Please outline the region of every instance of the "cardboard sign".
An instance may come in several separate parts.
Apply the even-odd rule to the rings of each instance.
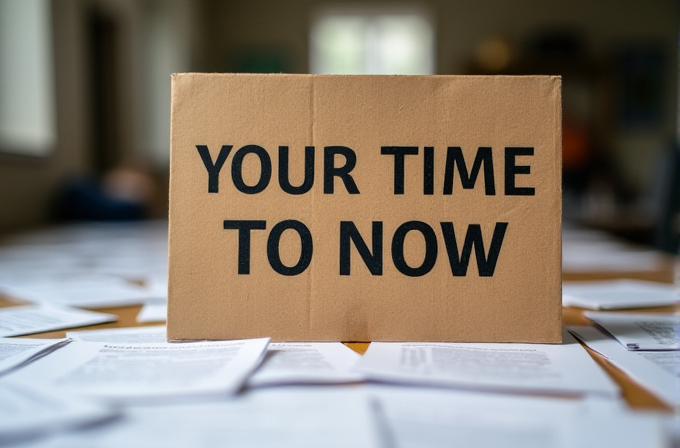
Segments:
[[[281,341],[452,341],[561,342],[561,102],[559,77],[347,76],[212,74],[173,75],[170,201],[170,241],[168,338],[174,340],[251,338],[268,336]]]

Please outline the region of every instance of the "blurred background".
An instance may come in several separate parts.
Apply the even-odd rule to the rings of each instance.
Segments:
[[[563,76],[564,219],[604,230],[638,243],[675,253],[680,245],[680,152],[678,145],[679,8],[676,0],[425,0],[413,2],[313,0],[0,0],[0,233],[22,230],[61,220],[88,219],[140,219],[166,216],[170,125],[170,74],[177,72],[370,73],[401,74],[547,74]]]

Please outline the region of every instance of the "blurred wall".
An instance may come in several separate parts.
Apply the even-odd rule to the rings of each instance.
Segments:
[[[85,74],[83,56],[85,41],[81,21],[83,11],[78,0],[62,0],[55,3],[53,10],[54,46],[55,72],[57,144],[46,158],[34,158],[10,155],[0,153],[0,230],[11,230],[39,224],[47,218],[50,199],[56,187],[67,173],[88,169],[89,160],[87,156],[88,122],[85,105],[88,79]]]
[[[663,118],[659,123],[644,129],[624,129],[611,122],[603,132],[615,167],[622,176],[627,188],[636,193],[644,191],[650,182],[657,154],[674,138],[677,101],[677,61],[678,3],[674,0],[641,1],[637,0],[573,0],[567,1],[545,0],[423,0],[414,2],[429,10],[435,25],[437,48],[437,72],[441,74],[460,74],[466,70],[466,64],[474,54],[479,44],[489,37],[502,36],[520,46],[534,33],[553,29],[572,29],[580,33],[586,45],[586,53],[595,60],[609,59],[619,46],[636,42],[660,44],[664,55],[663,87],[664,91]],[[368,4],[362,1],[313,0],[204,0],[203,15],[210,44],[201,65],[204,70],[220,72],[239,67],[239,60],[250,50],[255,56],[273,54],[286,59],[284,72],[307,73],[309,64],[308,55],[309,24],[315,9],[331,4]],[[614,106],[605,104],[603,113],[612,115]],[[377,0],[367,3],[372,5],[389,4],[394,2]]]
[[[51,219],[51,207],[58,189],[71,179],[85,176],[96,178],[105,170],[123,164],[142,166],[162,178],[167,172],[169,155],[170,103],[170,73],[190,71],[194,40],[193,2],[189,0],[52,0],[54,79],[56,99],[57,142],[46,157],[28,157],[0,152],[0,231],[13,231],[43,224]],[[98,43],[92,39],[99,35],[102,40]]]
[[[107,135],[115,137],[116,160],[141,160],[159,173],[167,173],[169,136],[170,73],[186,71],[231,71],[248,64],[274,60],[282,72],[307,73],[310,22],[316,9],[331,4],[346,3],[364,5],[364,1],[288,0],[52,0],[53,10],[55,73],[58,143],[45,159],[12,156],[0,153],[0,231],[20,229],[47,221],[50,201],[59,184],[72,174],[96,172],[97,142],[108,143]],[[429,10],[434,21],[437,45],[437,72],[443,74],[464,73],[479,44],[486,38],[501,35],[520,46],[537,30],[571,28],[581,32],[589,54],[595,61],[608,59],[618,45],[634,42],[660,42],[666,65],[661,76],[664,92],[662,121],[643,129],[607,128],[607,137],[612,159],[633,191],[643,192],[650,179],[656,154],[675,134],[677,98],[677,55],[678,9],[675,0],[562,0],[423,0],[415,3]],[[91,21],[93,12],[113,19],[119,34],[115,49],[117,64],[111,88],[106,93],[115,103],[116,123],[97,141],[96,109],[93,105],[93,87],[98,81],[92,75]],[[369,4],[390,4],[383,0],[376,0]]]
[[[668,43],[670,70],[675,68],[678,11],[677,2],[673,0],[640,1],[636,0],[558,0],[417,0],[412,3],[428,8],[435,22],[437,37],[437,71],[442,74],[458,74],[463,68],[459,63],[471,54],[482,40],[490,36],[501,34],[519,41],[535,30],[555,27],[574,26],[583,32],[594,52],[602,52],[614,42],[657,39]],[[245,48],[278,49],[289,54],[291,59],[291,73],[306,73],[308,69],[308,41],[310,20],[316,8],[337,4],[376,5],[396,3],[388,0],[369,1],[352,0],[202,0],[202,11],[210,44],[202,62],[205,69],[221,71],[234,52]]]

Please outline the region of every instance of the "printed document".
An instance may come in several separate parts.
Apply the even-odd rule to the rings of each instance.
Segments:
[[[90,275],[71,278],[67,281],[60,280],[56,281],[35,283],[19,286],[5,286],[1,288],[7,295],[34,303],[39,303],[88,308],[102,308],[135,305],[141,304],[153,297],[154,291],[117,278]]]
[[[595,310],[619,309],[652,307],[673,305],[680,301],[680,291],[674,285],[646,281],[622,279],[623,280],[592,281],[564,282],[562,289],[562,302],[563,306],[577,307]]]
[[[629,376],[662,400],[674,408],[676,412],[680,411],[680,351],[629,351],[614,339],[594,327],[588,326],[571,326],[567,328],[589,347],[603,356]]]
[[[365,394],[339,386],[327,387],[317,387],[266,388],[251,390],[226,400],[187,404],[173,404],[158,406],[126,406],[124,418],[85,430],[57,436],[30,448],[114,448],[131,447],[196,448],[235,447],[242,448],[382,448],[369,401]]]
[[[27,339],[5,338],[0,338],[0,375],[8,371],[25,365],[67,344],[70,340],[66,338],[60,339]]]
[[[248,385],[253,387],[283,384],[332,383],[341,383],[361,381],[364,377],[360,374],[351,370],[361,356],[341,343],[294,343],[271,343],[268,347],[262,365],[248,378]],[[123,343],[166,343],[166,326],[144,327],[67,332],[67,336],[75,341]]]
[[[362,357],[357,353],[340,342],[320,343],[270,343],[264,361],[257,371],[248,379],[248,386],[264,386],[280,384],[307,383],[340,383],[361,381],[364,377],[360,374],[352,371],[353,366]]]
[[[494,390],[527,391],[574,394],[598,394],[614,397],[619,393],[618,387],[600,368],[574,338],[565,331],[562,344],[481,343],[391,343],[373,342],[356,366],[357,370],[366,374],[367,378],[387,382]]]
[[[248,376],[260,363],[269,342],[268,338],[248,340],[151,344],[74,342],[8,376],[33,384],[37,384],[74,394],[117,401],[128,400],[160,399],[166,397],[216,396],[236,393]]]
[[[612,335],[625,347],[629,350],[680,350],[680,315],[653,314],[641,313],[623,313],[585,312],[585,316],[599,325]]]
[[[90,342],[125,343],[166,343],[166,325],[160,326],[138,327],[91,330],[71,331],[66,333],[67,337],[75,341]]]
[[[656,251],[637,250],[603,233],[585,229],[571,228],[565,225],[562,230],[562,240],[563,244],[562,257],[563,271],[568,272],[619,271],[649,271],[658,269],[662,261],[661,256]]]
[[[94,423],[108,419],[115,415],[113,411],[100,405],[59,394],[51,390],[1,379],[0,384],[0,446],[9,446],[13,443],[38,439],[43,436],[58,431]]]
[[[167,222],[145,223],[89,223],[24,234],[3,239],[4,244],[0,253],[0,285],[27,286],[63,281],[109,278],[121,278],[136,282],[167,278]],[[153,296],[157,296],[156,291],[150,291]],[[167,289],[160,293],[165,296]]]
[[[619,272],[629,272],[652,271],[657,270],[661,266],[662,260],[661,256],[656,251],[635,251],[628,249],[600,250],[603,248],[597,247],[582,247],[577,249],[563,245],[563,268],[564,272],[591,272],[595,271],[608,272],[614,271]]]
[[[52,305],[28,305],[0,309],[0,337],[17,336],[52,331],[116,321],[118,316],[108,314]]]
[[[159,301],[157,302],[146,302],[141,309],[136,319],[137,323],[162,322],[166,322],[167,316],[167,310],[168,308],[167,301]]]
[[[369,385],[364,388],[374,400],[377,414],[387,440],[391,442],[390,446],[401,448],[448,448],[453,447],[470,448],[600,448],[605,446],[622,448],[665,447],[663,420],[658,417],[639,417],[627,411],[618,401],[587,398],[583,400],[548,398],[427,388],[410,388],[380,385]],[[610,430],[613,423],[619,423],[614,431]]]

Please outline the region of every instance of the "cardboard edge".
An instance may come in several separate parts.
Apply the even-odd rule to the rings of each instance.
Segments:
[[[174,264],[172,261],[173,253],[172,249],[174,245],[172,244],[173,234],[172,230],[173,222],[172,218],[173,198],[173,192],[174,162],[173,164],[174,121],[175,111],[178,106],[178,92],[181,88],[180,85],[186,74],[173,73],[171,76],[171,106],[170,129],[170,151],[169,166],[168,211],[168,279],[171,279],[171,271]],[[174,307],[172,306],[173,300],[171,299],[173,295],[173,282],[168,281],[167,296],[168,305],[166,319],[166,338],[168,341],[178,339],[173,331],[174,327],[174,319],[172,318]]]
[[[557,261],[559,276],[558,291],[558,295],[556,299],[558,303],[557,308],[558,312],[556,325],[559,329],[556,340],[556,342],[563,343],[562,320],[563,320],[562,297],[562,196],[562,76],[551,76],[552,87],[554,99],[555,114],[554,114],[556,122],[554,127],[556,131],[554,144],[559,153],[554,159],[555,197],[555,201],[558,205],[557,210],[558,217],[556,221],[558,227],[555,232],[558,238],[557,247]]]

